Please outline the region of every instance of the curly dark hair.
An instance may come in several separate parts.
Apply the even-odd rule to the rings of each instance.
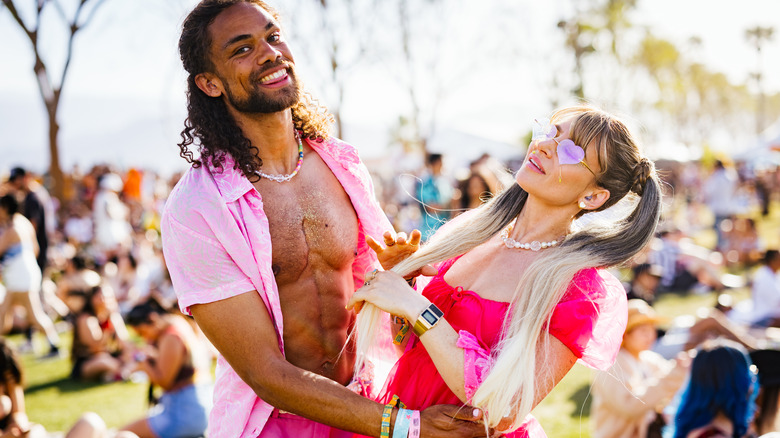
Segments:
[[[210,97],[198,88],[194,78],[201,73],[214,71],[214,66],[209,56],[209,49],[212,42],[209,32],[209,26],[221,12],[238,3],[250,3],[258,5],[279,21],[279,14],[262,0],[202,0],[184,21],[179,42],[179,52],[185,69],[189,75],[187,80],[188,116],[184,123],[186,127],[181,131],[182,142],[178,143],[181,157],[188,161],[193,167],[200,167],[204,161],[209,162],[216,168],[222,169],[227,153],[235,160],[235,167],[251,180],[258,178],[255,173],[263,164],[257,155],[258,149],[244,135],[229,112],[222,97]],[[299,89],[299,101],[291,107],[293,124],[306,138],[323,142],[329,138],[333,117],[312,95]],[[200,156],[196,159],[189,145],[196,145]]]

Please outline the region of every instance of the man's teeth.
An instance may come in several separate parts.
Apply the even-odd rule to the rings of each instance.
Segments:
[[[280,79],[285,76],[286,76],[286,70],[280,70],[270,75],[261,78],[260,82],[264,83]]]

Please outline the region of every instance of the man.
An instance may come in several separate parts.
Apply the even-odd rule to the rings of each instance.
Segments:
[[[47,213],[47,203],[51,205],[51,201],[45,189],[32,180],[31,176],[24,168],[16,167],[11,170],[9,177],[9,182],[19,194],[21,203],[21,212],[32,224],[35,229],[39,250],[37,257],[37,262],[43,274],[47,264],[48,235],[47,218],[48,215],[50,223],[52,218],[50,213]]]
[[[722,250],[725,244],[725,236],[722,227],[723,222],[728,219],[737,212],[737,201],[736,197],[738,185],[738,179],[736,174],[732,169],[727,169],[722,161],[716,160],[713,172],[705,182],[703,188],[704,198],[714,217],[713,227],[716,233],[716,250]]]
[[[377,238],[391,227],[375,200],[370,179],[354,148],[327,136],[329,118],[311,98],[300,90],[292,57],[273,10],[259,0],[205,0],[185,19],[179,49],[188,77],[189,116],[182,134],[181,155],[194,164],[170,194],[162,219],[163,249],[182,311],[190,312],[220,353],[209,437],[335,437],[352,435],[346,430],[379,437],[383,406],[348,390],[355,358],[346,340],[356,316],[344,308],[347,300],[378,261],[364,240],[368,235]],[[459,410],[453,406],[435,406],[422,412],[422,436],[484,436],[483,425],[453,420]],[[188,145],[197,144],[201,155],[195,161]],[[471,421],[470,408],[460,414]],[[349,386],[365,389],[364,381]],[[393,410],[390,425],[394,425],[397,411]]]
[[[450,205],[452,198],[453,184],[449,177],[443,174],[443,154],[433,153],[426,156],[426,172],[421,178],[416,188],[422,218],[421,227],[421,232],[424,239],[427,239],[434,234],[441,224],[450,217],[451,210]]]

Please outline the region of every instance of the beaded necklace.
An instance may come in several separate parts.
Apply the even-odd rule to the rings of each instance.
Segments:
[[[511,223],[508,227],[501,231],[500,236],[507,248],[523,249],[526,250],[537,251],[555,246],[559,243],[559,240],[555,240],[548,242],[540,242],[535,240],[529,243],[521,243],[516,241],[510,237],[508,235],[512,228]]]
[[[303,159],[303,149],[302,140],[297,130],[293,131],[298,144],[298,161],[295,169],[292,173],[284,175],[285,174],[279,175],[266,174],[260,171],[254,171],[259,176],[280,183],[288,181],[292,179],[299,171],[302,165]]]

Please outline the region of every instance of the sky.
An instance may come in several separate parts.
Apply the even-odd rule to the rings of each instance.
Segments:
[[[186,168],[176,146],[185,115],[184,76],[176,49],[181,22],[195,0],[107,0],[96,13],[94,21],[79,34],[60,109],[61,164],[67,170],[77,163],[84,169],[98,162],[111,162],[120,167],[144,166],[166,173]],[[501,38],[516,38],[528,45],[514,62],[494,62],[474,50],[452,54],[444,67],[452,72],[465,71],[450,88],[437,113],[436,126],[443,130],[455,130],[503,143],[515,143],[530,127],[530,120],[551,110],[549,98],[543,91],[551,76],[534,57],[566,55],[554,46],[561,37],[554,24],[573,9],[573,0],[534,2],[526,0],[495,0],[479,4],[488,6],[479,8],[464,0],[448,0],[454,6],[449,9],[458,37],[500,44]],[[647,26],[656,34],[680,44],[697,35],[703,42],[698,52],[689,54],[729,77],[734,83],[743,83],[757,67],[757,57],[744,38],[745,29],[756,25],[776,27],[775,38],[762,51],[766,92],[780,92],[780,4],[777,0],[639,0],[638,12],[631,17],[636,25]],[[0,7],[0,174],[19,164],[40,172],[48,167],[47,121],[32,71],[31,45],[5,9]],[[391,65],[381,63],[352,72],[342,111],[345,127],[344,138],[358,147],[362,155],[369,159],[383,156],[391,127],[409,106],[401,97],[405,92]],[[312,79],[306,83],[329,106],[327,89],[321,88],[326,78],[295,44],[305,47],[306,41],[291,40],[300,77]],[[42,34],[42,45],[54,71],[61,66],[63,34]],[[289,2],[269,1],[288,17],[295,12],[284,9]],[[317,38],[317,30],[298,34]],[[429,26],[441,25],[433,17]],[[62,0],[65,5],[75,4],[74,0]],[[15,0],[32,4],[32,0]]]

